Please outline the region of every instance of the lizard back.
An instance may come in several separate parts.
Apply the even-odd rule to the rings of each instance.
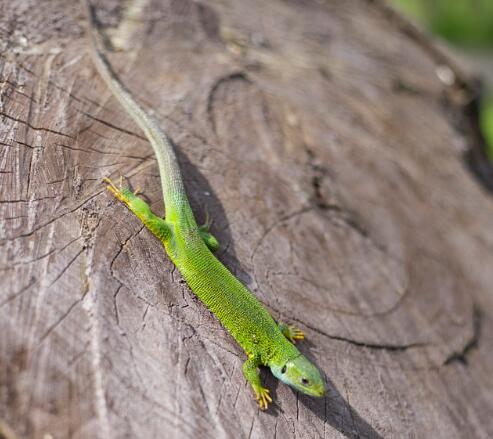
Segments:
[[[173,238],[166,247],[167,252],[192,290],[211,311],[216,315],[223,325],[244,349],[247,354],[260,353],[263,362],[267,362],[270,357],[274,355],[273,347],[289,345],[297,352],[296,348],[288,342],[280,330],[277,324],[261,303],[209,250],[196,230],[179,227]]]

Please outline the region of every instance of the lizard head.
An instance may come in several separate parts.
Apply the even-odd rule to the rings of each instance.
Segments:
[[[280,366],[276,365],[270,365],[273,375],[286,384],[303,393],[313,396],[320,397],[324,396],[325,390],[324,382],[319,371],[307,358],[300,354],[300,355],[293,359],[289,360]]]

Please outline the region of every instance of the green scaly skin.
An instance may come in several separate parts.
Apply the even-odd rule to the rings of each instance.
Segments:
[[[215,315],[245,351],[248,357],[243,366],[244,375],[252,387],[261,409],[265,409],[272,400],[267,389],[262,386],[258,370],[259,365],[268,366],[277,378],[296,389],[306,394],[319,397],[325,394],[325,386],[318,369],[298,351],[293,342],[304,337],[299,329],[281,323],[277,324],[261,303],[212,253],[218,246],[218,242],[208,231],[208,225],[198,227],[185,192],[180,171],[173,148],[156,121],[147,114],[115,77],[104,54],[99,48],[101,44],[99,35],[95,30],[96,24],[91,6],[87,4],[91,21],[92,57],[98,71],[117,99],[146,135],[154,150],[159,166],[166,212],[166,219],[160,218],[152,213],[148,204],[127,188],[116,187],[108,178],[108,189],[132,211],[163,244],[167,253],[191,289]]]

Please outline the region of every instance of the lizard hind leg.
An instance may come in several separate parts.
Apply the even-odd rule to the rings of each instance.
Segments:
[[[293,343],[296,343],[297,340],[303,340],[304,338],[304,334],[302,330],[301,330],[297,327],[293,325],[288,325],[284,323],[279,322],[278,324],[279,328],[283,334],[287,339]]]
[[[200,226],[198,230],[200,235],[202,239],[205,243],[208,248],[213,252],[217,251],[219,247],[219,243],[217,239],[211,234],[203,229],[204,226]]]
[[[219,248],[219,243],[216,237],[209,232],[210,227],[212,223],[210,220],[208,212],[206,212],[206,219],[205,224],[199,226],[198,230],[201,237],[209,249],[213,252],[217,251]]]
[[[143,200],[136,195],[141,191],[139,190],[133,192],[128,188],[122,186],[122,179],[120,179],[120,187],[118,187],[108,178],[106,177],[102,180],[108,183],[107,189],[119,200],[128,206],[128,207],[143,223],[146,227],[164,243],[170,238],[171,231],[165,220],[152,213],[149,205]]]

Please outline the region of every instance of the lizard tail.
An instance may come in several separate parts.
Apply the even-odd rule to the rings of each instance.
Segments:
[[[145,111],[118,79],[105,55],[103,39],[99,31],[99,27],[92,4],[87,0],[81,0],[86,8],[89,21],[88,32],[91,42],[91,57],[98,72],[119,102],[141,129],[149,140],[154,150],[158,162],[164,200],[168,212],[176,203],[186,199],[186,195],[177,159],[172,145],[165,133],[159,126],[156,120],[149,115]]]

